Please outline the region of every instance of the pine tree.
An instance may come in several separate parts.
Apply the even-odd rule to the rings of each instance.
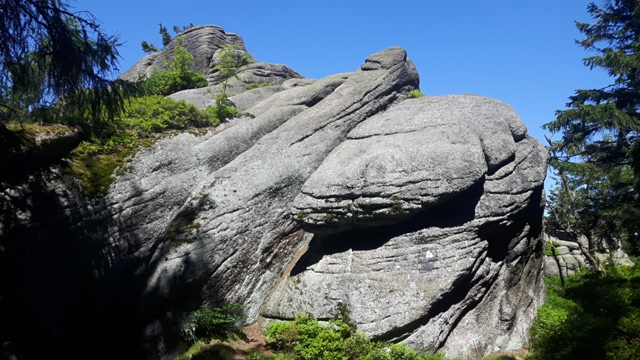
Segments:
[[[156,52],[159,50],[154,45],[149,43],[145,41],[142,41],[141,46],[142,46],[142,50],[146,53],[151,53]]]
[[[94,17],[89,13],[69,11],[67,2],[60,0],[6,0],[0,2],[0,39],[0,84],[0,115],[13,118],[28,114],[38,107],[46,107],[58,102],[91,111],[95,115],[106,112],[108,116],[114,116],[123,109],[124,96],[120,89],[135,90],[124,82],[111,80],[117,71],[118,56],[118,39],[103,32]]]
[[[638,201],[638,192],[640,181],[640,145],[637,140],[640,133],[640,116],[638,112],[640,104],[640,0],[609,0],[599,6],[591,2],[587,9],[596,22],[592,24],[576,22],[577,28],[586,37],[577,43],[585,49],[598,54],[583,59],[585,65],[592,69],[597,68],[606,69],[613,80],[611,85],[598,89],[581,89],[569,98],[568,109],[557,111],[555,120],[542,126],[548,131],[561,134],[561,139],[551,143],[552,165],[561,179],[550,196],[549,211],[564,215],[550,222],[550,228],[564,233],[560,224],[570,225],[574,236],[583,235],[589,237],[592,250],[596,239],[612,242],[621,240],[630,246],[629,250],[638,252],[639,240],[640,205]]]
[[[161,36],[161,40],[164,48],[165,47],[168,46],[172,39],[171,36],[168,31],[167,28],[160,23],[159,26],[159,32]]]

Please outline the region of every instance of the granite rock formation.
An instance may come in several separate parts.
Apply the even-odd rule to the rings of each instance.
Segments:
[[[239,55],[248,53],[243,40],[241,36],[231,33],[226,33],[221,27],[210,25],[198,26],[187,29],[179,34],[182,38],[182,43],[186,51],[193,56],[193,63],[190,70],[201,74],[207,78],[210,85],[217,85],[221,80],[219,72],[215,67],[219,64],[219,51],[223,45],[233,45]],[[301,78],[302,76],[285,65],[264,63],[252,63],[242,68],[238,75],[240,79],[232,79],[232,87],[229,92],[237,93],[245,90],[246,85],[254,83],[259,84],[280,84],[285,80],[291,78]],[[173,53],[176,43],[174,38],[163,50],[145,56],[120,76],[121,79],[135,81],[142,77],[148,77],[156,69],[165,69],[165,64],[172,61]]]
[[[450,356],[468,356],[521,347],[543,293],[541,228],[544,180],[548,158],[544,147],[530,136],[511,106],[475,94],[407,99],[409,91],[419,87],[419,75],[404,49],[393,47],[369,56],[358,70],[316,80],[291,78],[275,86],[247,90],[231,98],[241,114],[203,137],[186,133],[165,139],[138,153],[101,201],[84,200],[75,182],[52,166],[52,170],[3,191],[2,216],[20,211],[20,221],[2,227],[1,271],[17,275],[4,278],[0,315],[10,320],[0,327],[0,335],[25,349],[31,344],[49,345],[48,351],[95,338],[110,345],[104,354],[159,358],[170,356],[176,345],[178,329],[193,309],[229,302],[243,303],[249,320],[265,322],[291,318],[301,310],[323,319],[333,316],[338,302],[347,305],[360,330],[372,337],[445,352]],[[42,317],[36,325],[16,322],[34,310]],[[191,93],[182,98],[206,108],[206,100]],[[48,203],[26,201],[37,191],[48,196]]]
[[[518,348],[526,341],[526,330],[542,297],[540,239],[541,185],[545,175],[547,156],[538,141],[530,138],[515,112],[503,103],[471,94],[407,100],[386,112],[370,118],[356,126],[305,183],[292,205],[292,213],[304,229],[314,234],[306,252],[278,285],[262,307],[262,317],[276,319],[292,318],[301,310],[320,318],[335,316],[335,302],[344,303],[351,311],[351,318],[363,332],[378,339],[400,341],[412,346],[445,351],[451,356],[483,355],[491,351]]]
[[[552,236],[545,235],[546,248],[544,260],[544,272],[546,276],[557,276],[561,273],[566,276],[572,275],[581,270],[587,269],[592,267],[587,258],[583,253],[578,242],[573,241],[561,240]],[[634,264],[629,258],[619,245],[612,249],[603,241],[599,241],[596,248],[595,257],[600,263],[606,264],[612,261],[615,265],[628,266],[633,266]],[[588,239],[581,239],[583,248],[588,249]],[[554,256],[550,246],[555,246],[555,252],[556,256]]]

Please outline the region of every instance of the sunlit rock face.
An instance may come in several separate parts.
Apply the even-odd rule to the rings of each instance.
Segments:
[[[288,319],[302,310],[322,319],[334,316],[337,301],[347,305],[359,330],[377,339],[399,341],[414,347],[445,351],[452,356],[482,355],[490,351],[520,348],[526,340],[526,332],[542,296],[541,267],[541,191],[548,159],[541,144],[527,135],[525,127],[510,107],[498,101],[473,95],[412,98],[383,113],[367,119],[354,128],[304,184],[292,205],[292,214],[304,229],[315,234],[306,252],[278,285],[262,307],[264,318]]]
[[[520,347],[543,295],[541,227],[544,179],[548,160],[544,146],[527,134],[526,128],[510,106],[475,94],[408,99],[408,91],[419,88],[419,75],[404,49],[393,47],[369,56],[357,71],[314,80],[292,77],[272,86],[240,91],[231,98],[240,115],[205,135],[179,134],[140,151],[115,180],[101,203],[84,202],[75,182],[66,185],[63,174],[45,181],[58,205],[51,210],[66,217],[39,217],[37,237],[42,243],[54,239],[67,250],[55,253],[58,263],[42,282],[50,289],[73,289],[54,303],[68,303],[63,312],[55,312],[59,305],[44,304],[37,314],[50,314],[51,321],[40,328],[58,328],[55,339],[99,338],[110,343],[109,354],[135,354],[140,358],[170,357],[177,344],[179,329],[192,310],[231,302],[243,304],[250,321],[266,322],[293,318],[300,310],[322,319],[335,316],[337,303],[345,304],[359,330],[372,337],[464,357]],[[46,251],[26,253],[5,267],[25,269],[4,303],[18,304],[27,297],[44,298],[50,291],[23,285],[34,270]],[[192,90],[172,95],[205,108],[214,95],[202,90]],[[22,233],[14,227],[4,225],[2,235],[19,239]],[[76,248],[85,249],[65,261],[65,254]],[[51,223],[62,219],[65,225],[51,228]]]
[[[541,240],[542,188],[548,159],[544,147],[529,135],[511,106],[474,94],[406,99],[408,90],[418,86],[418,75],[403,49],[393,47],[369,57],[359,70],[315,81],[289,80],[271,94],[257,88],[236,96],[242,114],[222,131],[204,138],[188,137],[167,140],[135,158],[133,171],[119,179],[113,190],[114,201],[138,216],[145,214],[146,200],[139,206],[115,199],[167,198],[184,199],[180,206],[149,210],[149,220],[139,218],[143,235],[162,231],[161,243],[155,250],[145,292],[167,300],[189,293],[200,299],[200,306],[224,301],[244,303],[250,319],[291,319],[301,310],[321,319],[335,316],[337,302],[347,305],[359,330],[374,338],[402,342],[417,348],[445,351],[453,357],[521,347],[543,293]]]

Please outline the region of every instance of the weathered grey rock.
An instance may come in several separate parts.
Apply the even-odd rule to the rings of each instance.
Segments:
[[[180,34],[184,48],[193,56],[193,64],[189,69],[201,74],[207,78],[211,87],[207,89],[196,89],[195,94],[183,95],[187,101],[195,96],[194,103],[199,107],[205,106],[199,96],[199,92],[215,94],[220,91],[220,82],[224,80],[216,67],[220,62],[220,56],[221,46],[228,45],[235,45],[234,55],[238,57],[248,54],[242,38],[236,34],[228,33],[218,26],[208,25],[206,26],[197,26],[186,30]],[[227,94],[238,94],[245,91],[250,84],[269,85],[279,85],[291,78],[303,78],[299,73],[282,64],[274,64],[253,62],[240,68],[237,73],[237,78],[228,79]],[[165,69],[165,64],[172,61],[174,49],[176,45],[175,39],[162,51],[147,55],[122,74],[119,78],[127,80],[135,81],[141,78],[150,76],[154,69]]]
[[[114,345],[109,355],[123,354],[154,358],[170,357],[179,329],[191,310],[235,301],[244,305],[249,321],[291,318],[300,310],[321,318],[333,317],[337,303],[344,302],[361,331],[378,339],[401,341],[413,347],[447,351],[448,356],[463,356],[521,347],[542,294],[542,183],[546,173],[547,151],[529,135],[512,108],[498,101],[472,95],[448,96],[406,100],[408,92],[419,87],[418,73],[403,49],[393,47],[370,56],[357,71],[315,80],[290,78],[279,85],[239,92],[231,99],[241,111],[239,116],[205,135],[179,134],[140,151],[115,180],[102,202],[84,203],[80,195],[55,209],[59,213],[68,213],[61,234],[54,239],[65,244],[86,244],[89,250],[76,254],[82,262],[61,265],[37,283],[54,290],[70,272],[81,274],[67,285],[75,299],[59,317],[45,305],[36,313],[53,316],[40,329],[60,329],[46,344],[59,344],[99,338]],[[31,233],[44,243],[58,228],[50,227],[52,217],[38,216],[45,231],[33,232],[3,226],[2,233],[18,240]],[[210,106],[214,90],[198,89],[172,95],[203,107]],[[20,202],[25,189],[3,193],[21,213],[16,223],[34,218]],[[45,291],[32,292],[16,280],[16,294],[7,298],[11,304],[20,304],[21,296],[44,299]],[[36,265],[27,254],[0,266],[5,270],[19,268],[22,275]],[[37,343],[29,328],[25,328],[20,339]],[[11,314],[13,323],[29,310]],[[0,315],[11,313],[0,301]],[[65,198],[63,185],[54,197]],[[240,80],[231,87],[244,88],[247,84]]]
[[[211,72],[210,64],[215,53],[222,45],[230,45],[235,44],[238,50],[246,51],[243,39],[238,35],[231,33],[226,33],[221,27],[210,25],[196,26],[183,31],[180,35],[183,39],[183,45],[186,51],[190,53],[193,57],[193,64],[190,69],[207,77]],[[119,78],[127,80],[135,81],[141,76],[149,76],[152,72],[154,68],[163,69],[166,62],[171,62],[175,45],[175,38],[166,48],[161,51],[147,55],[122,74]]]
[[[259,308],[277,281],[286,265],[308,237],[289,214],[289,207],[305,181],[354,126],[371,115],[383,111],[393,104],[405,98],[408,91],[418,87],[418,74],[402,49],[392,48],[381,52],[391,54],[399,60],[385,68],[337,75],[313,82],[297,80],[282,86],[282,90],[244,111],[247,116],[236,119],[222,132],[202,138],[187,135],[165,140],[136,156],[130,172],[118,178],[110,193],[110,198],[127,229],[148,244],[153,257],[142,297],[151,299],[156,304],[173,304],[176,297],[202,300],[192,306],[214,304],[224,302],[243,302],[250,319],[255,319]],[[164,341],[158,323],[150,322],[146,333],[150,341]],[[163,312],[148,316],[162,322],[176,321],[169,314]]]
[[[393,110],[368,120],[349,134],[348,140],[333,152],[330,160],[307,181],[294,205],[294,211],[309,229],[320,224],[320,231],[343,231],[357,225],[370,226],[396,222],[438,204],[468,189],[486,175],[488,171],[495,172],[498,166],[514,159],[516,151],[515,139],[522,140],[525,131],[514,111],[502,103],[493,100],[471,96],[445,96],[406,101]],[[493,204],[487,211],[495,211]]]
[[[592,267],[588,260],[582,253],[577,242],[561,240],[549,235],[545,234],[545,242],[551,242],[555,247],[556,253],[555,257],[547,253],[544,258],[544,274],[547,276],[557,276],[561,273],[566,276],[574,275],[578,271]],[[599,245],[594,257],[601,263],[608,263],[612,260],[616,265],[627,266],[633,266],[635,265],[621,248],[619,243],[615,249],[610,249],[604,241],[597,241]],[[582,239],[584,248],[588,242],[586,239]]]
[[[240,68],[236,75],[246,84],[267,84],[276,85],[281,84],[284,80],[292,78],[302,78],[302,76],[288,67],[282,64],[257,63],[254,58],[245,50],[241,49],[234,49],[233,56],[237,63],[244,62],[249,62]],[[223,49],[219,49],[214,54],[211,60],[208,73],[208,79],[210,84],[217,84],[224,80],[224,74],[221,74],[218,68],[222,62],[220,56]]]
[[[304,229],[315,233],[307,252],[279,284],[261,308],[264,318],[281,319],[293,318],[300,310],[321,318],[334,316],[337,301],[346,304],[359,330],[378,339],[401,341],[411,346],[444,351],[451,357],[518,348],[526,342],[528,327],[543,296],[540,270],[542,265],[541,220],[542,187],[548,158],[542,145],[528,135],[521,121],[510,107],[498,101],[471,95],[423,98],[405,101],[387,112],[367,119],[348,134],[346,141],[339,145],[305,183],[293,204],[292,212]],[[366,62],[363,68],[375,68],[391,56]]]
[[[228,94],[237,94],[229,97],[230,103],[241,112],[246,110],[267,99],[276,93],[292,87],[303,86],[314,82],[314,80],[303,81],[297,79],[283,80],[282,85],[265,86],[249,90],[247,84],[240,80],[234,79],[230,80],[227,89]],[[183,100],[196,106],[197,108],[202,109],[215,106],[215,95],[222,91],[222,85],[218,84],[202,88],[185,90],[169,95],[169,97],[177,101]]]

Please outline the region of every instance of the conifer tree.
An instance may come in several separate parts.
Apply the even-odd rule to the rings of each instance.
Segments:
[[[73,12],[69,10],[67,2],[62,0],[6,0],[0,2],[0,36],[3,40],[0,44],[0,107],[4,115],[29,112],[37,107],[50,105],[64,99],[64,103],[88,109],[94,114],[105,112],[112,116],[121,111],[124,101],[123,95],[119,90],[128,85],[123,82],[110,80],[117,71],[118,53],[118,38],[104,33],[93,16],[85,12]]]
[[[640,0],[608,0],[599,6],[593,3],[589,4],[587,9],[596,23],[576,22],[577,28],[586,37],[577,43],[585,49],[597,54],[583,59],[585,65],[592,69],[597,68],[605,69],[614,81],[611,85],[597,89],[579,89],[570,97],[567,109],[557,111],[555,120],[544,125],[545,129],[562,137],[550,144],[552,156],[551,164],[561,179],[550,195],[549,212],[562,215],[549,221],[551,231],[567,234],[567,226],[572,229],[573,236],[587,236],[592,251],[596,240],[622,241],[631,246],[626,249],[638,253],[640,242],[640,204],[638,200],[638,192],[640,181],[640,146],[638,140],[640,126]]]

